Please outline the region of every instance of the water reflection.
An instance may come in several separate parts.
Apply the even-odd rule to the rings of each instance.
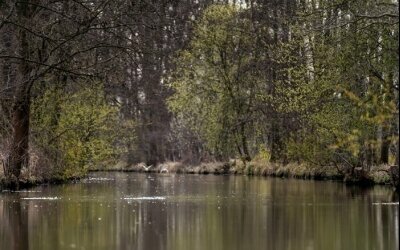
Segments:
[[[28,216],[29,210],[19,201],[18,197],[11,196],[16,199],[9,202],[0,201],[0,212],[1,224],[0,228],[5,230],[0,230],[0,240],[2,246],[3,244],[4,249],[8,249],[23,250],[28,249],[29,242],[28,221]]]
[[[90,179],[78,184],[35,188],[34,192],[0,193],[0,249],[165,249],[183,250],[190,249],[335,249],[399,249],[398,229],[398,205],[392,202],[398,202],[398,196],[387,187],[377,187],[370,189],[362,189],[332,182],[321,182],[224,176],[155,175],[120,173],[94,173]]]

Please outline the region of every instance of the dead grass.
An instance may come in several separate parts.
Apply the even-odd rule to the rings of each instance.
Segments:
[[[126,162],[120,162],[106,169],[98,169],[98,170],[121,171],[145,172],[162,173],[209,174],[228,174],[239,175],[262,176],[271,176],[285,178],[316,179],[321,180],[345,180],[345,176],[341,173],[333,166],[314,166],[301,163],[290,163],[285,165],[271,162],[264,160],[256,159],[245,164],[241,161],[237,159],[225,163],[223,162],[208,162],[197,165],[187,165],[180,162],[165,162],[152,167],[146,170],[143,166],[146,164],[142,163],[129,166]],[[378,166],[373,168],[368,174],[373,182],[379,184],[390,184],[390,178],[386,171],[389,166]]]
[[[391,183],[391,179],[387,171],[389,170],[390,166],[388,165],[379,165],[381,166],[376,166],[372,167],[370,172],[369,173],[370,178],[375,182],[373,183],[382,184],[386,184]]]

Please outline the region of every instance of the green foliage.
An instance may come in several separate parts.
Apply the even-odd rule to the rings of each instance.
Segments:
[[[117,109],[106,103],[103,93],[97,89],[86,89],[72,95],[69,100],[61,105],[62,112],[60,118],[58,133],[61,134],[61,150],[65,152],[66,169],[64,173],[68,176],[78,173],[91,165],[95,165],[111,157],[116,153],[112,145],[116,132],[113,127],[117,122]]]
[[[114,125],[119,123],[118,118],[118,108],[109,104],[106,99],[101,85],[96,86],[94,83],[91,87],[82,87],[75,90],[67,91],[55,88],[46,91],[42,97],[34,100],[33,108],[32,126],[36,135],[35,142],[39,147],[48,152],[53,153],[48,155],[53,158],[54,165],[52,170],[57,172],[63,178],[67,178],[84,174],[90,166],[94,166],[104,161],[114,158],[120,153],[116,144],[116,138],[121,131]]]
[[[290,31],[290,38],[273,37],[276,28],[273,24],[252,22],[248,10],[229,5],[214,5],[205,10],[203,17],[196,23],[193,38],[188,49],[180,53],[177,60],[177,70],[171,75],[170,83],[175,92],[169,101],[170,108],[193,130],[197,131],[215,152],[231,156],[238,154],[242,159],[246,148],[250,148],[257,161],[283,158],[289,161],[304,161],[317,165],[340,165],[351,169],[357,166],[368,168],[385,160],[382,152],[390,149],[384,144],[397,144],[398,122],[398,53],[392,53],[398,50],[398,24],[393,15],[370,13],[371,7],[376,8],[376,13],[392,13],[397,4],[377,4],[372,1],[357,0],[344,4],[321,1],[318,5],[306,5],[297,14],[298,20],[279,23]],[[270,30],[274,31],[269,38]]]
[[[247,121],[251,119],[251,107],[254,96],[254,89],[259,79],[249,68],[256,58],[255,54],[250,53],[254,45],[249,32],[251,28],[249,19],[239,17],[240,11],[233,5],[213,5],[207,9],[202,17],[196,24],[194,30],[194,37],[188,50],[182,51],[177,58],[177,71],[171,75],[170,86],[175,90],[175,94],[169,99],[169,108],[185,121],[187,125],[200,134],[214,153],[221,156],[233,154],[237,147],[248,147],[242,144],[246,140],[245,136],[251,131],[250,125]],[[246,123],[246,132],[243,128]]]
[[[271,152],[264,146],[260,146],[259,151],[258,149],[258,154],[255,156],[253,160],[255,161],[259,161],[268,163],[271,159]]]
[[[354,1],[342,9],[343,15],[350,17],[357,15],[366,17],[357,20],[347,19],[348,24],[326,29],[318,32],[307,29],[294,29],[294,39],[288,43],[280,46],[275,52],[285,60],[297,50],[306,51],[299,57],[291,57],[289,61],[294,62],[290,67],[282,69],[291,73],[292,79],[290,86],[283,85],[278,89],[281,97],[274,100],[281,105],[281,112],[298,112],[302,125],[300,130],[291,134],[289,141],[287,152],[292,159],[299,159],[318,164],[340,164],[349,167],[361,166],[366,167],[379,163],[378,157],[385,139],[394,144],[398,140],[386,135],[393,133],[398,115],[398,94],[395,89],[396,81],[394,77],[398,71],[398,54],[390,52],[398,49],[398,23],[386,17],[375,17],[369,13],[371,6],[369,1]],[[321,16],[310,10],[306,15],[310,22],[316,24],[320,21]],[[330,3],[327,7],[323,4],[319,7],[322,13],[328,13],[332,11]],[[302,55],[306,59],[302,62]],[[313,59],[308,61],[307,57]]]

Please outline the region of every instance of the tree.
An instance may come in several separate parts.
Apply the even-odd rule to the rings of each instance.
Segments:
[[[188,126],[198,132],[212,150],[226,157],[234,155],[234,149],[243,158],[256,154],[261,146],[271,152],[271,160],[302,161],[319,165],[336,165],[351,176],[357,168],[367,173],[373,165],[398,162],[398,154],[393,153],[398,146],[398,19],[397,3],[365,1],[314,1],[310,3],[290,1],[286,3],[262,3],[250,2],[248,8],[241,9],[236,5],[217,5],[209,7],[195,26],[192,40],[188,49],[181,52],[177,60],[178,67],[171,78],[171,86],[175,92],[170,101],[170,107]]]
[[[96,69],[100,69],[103,62],[109,62],[112,55],[108,52],[110,48],[119,48],[121,47],[110,42],[110,34],[116,28],[112,26],[115,20],[102,18],[119,6],[108,1],[60,1],[30,0],[21,2],[9,1],[0,1],[0,33],[2,43],[0,49],[0,64],[2,79],[0,86],[1,90],[1,109],[4,113],[3,122],[7,137],[9,137],[8,152],[5,158],[5,167],[7,179],[14,184],[18,182],[18,178],[23,167],[28,167],[30,130],[31,104],[36,85],[50,76],[71,77],[71,81],[80,77],[93,77],[98,75]],[[106,22],[111,23],[109,27]]]
[[[194,28],[194,35],[188,50],[182,51],[177,59],[177,70],[172,76],[170,83],[175,92],[170,101],[170,108],[182,116],[191,127],[199,131],[200,135],[205,139],[217,158],[226,158],[235,150],[243,160],[249,161],[251,157],[248,141],[252,128],[254,103],[256,96],[255,90],[260,81],[260,73],[253,67],[258,57],[255,53],[251,39],[251,24],[249,20],[242,16],[238,8],[232,5],[214,5],[207,9]]]
[[[55,88],[46,90],[43,96],[34,98],[32,105],[32,112],[31,121],[32,125],[31,134],[31,145],[35,145],[35,149],[40,149],[46,152],[46,157],[51,158],[52,162],[55,166],[50,167],[43,164],[35,169],[30,169],[31,172],[42,172],[41,176],[57,177],[63,179],[82,176],[91,167],[95,167],[105,162],[109,162],[118,157],[124,147],[116,143],[121,141],[116,136],[121,136],[128,137],[134,134],[130,131],[131,135],[127,133],[123,123],[118,117],[119,107],[109,103],[105,97],[102,85],[96,82],[86,83],[78,83],[72,88],[62,90]],[[49,173],[42,173],[47,170]]]
[[[398,16],[397,3],[377,3],[369,1],[345,1],[329,2],[319,1],[316,5],[303,8],[304,18],[300,19],[300,26],[306,28],[297,29],[300,35],[293,43],[307,45],[310,49],[310,63],[305,62],[291,68],[305,77],[311,73],[310,85],[312,92],[303,93],[308,100],[308,112],[301,114],[303,124],[300,139],[293,137],[291,146],[297,145],[301,147],[292,147],[292,152],[302,152],[303,156],[315,163],[335,164],[341,166],[352,174],[356,167],[368,172],[372,165],[394,163],[389,158],[390,148],[395,148],[394,144],[398,144],[398,132],[395,128],[398,123],[398,82],[397,78],[398,64],[398,53],[392,53],[398,49]],[[315,110],[315,104],[321,106]],[[285,53],[289,53],[290,49],[286,49]]]

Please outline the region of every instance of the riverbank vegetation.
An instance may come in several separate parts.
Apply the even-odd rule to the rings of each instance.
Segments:
[[[199,134],[217,157],[225,158],[236,154],[244,163],[258,157],[284,164],[294,162],[307,164],[311,166],[335,166],[338,172],[355,181],[367,180],[372,167],[381,164],[397,165],[398,159],[398,54],[392,52],[398,48],[398,22],[389,15],[392,3],[375,6],[386,14],[378,16],[370,9],[371,3],[363,1],[349,2],[345,1],[335,4],[322,2],[320,7],[304,5],[301,14],[291,16],[290,9],[279,9],[281,16],[273,23],[279,28],[275,31],[266,20],[254,21],[255,12],[233,6],[220,5],[209,7],[194,28],[194,36],[187,49],[182,51],[177,58],[177,68],[171,76],[170,84],[175,91],[169,101],[170,106],[182,122]]]
[[[118,160],[128,166],[136,166],[140,162],[155,166],[167,162],[178,162],[167,171],[235,173],[341,179],[357,182],[390,182],[398,186],[399,160],[399,127],[398,2],[357,0],[313,1],[200,1],[178,2],[160,1],[156,3],[123,1],[40,1],[0,1],[0,154],[3,182],[16,187],[21,180],[39,181],[76,178],[102,165],[114,166]],[[224,162],[215,167],[213,162]]]
[[[205,175],[209,174],[218,175],[238,175],[257,176],[287,178],[308,179],[319,180],[332,180],[339,181],[351,184],[371,185],[376,184],[393,185],[393,181],[390,174],[390,166],[386,165],[376,166],[371,167],[370,171],[365,175],[363,179],[356,179],[357,175],[366,174],[360,171],[352,175],[346,174],[333,166],[324,166],[312,165],[305,163],[293,163],[285,164],[255,159],[245,164],[238,159],[227,162],[206,162],[195,165],[179,162],[166,162],[153,166],[147,166],[143,163],[130,165],[123,161],[120,161],[115,164],[101,164],[88,170],[96,172],[98,171],[105,172],[115,171],[128,172],[155,173],[166,174],[196,174]]]

